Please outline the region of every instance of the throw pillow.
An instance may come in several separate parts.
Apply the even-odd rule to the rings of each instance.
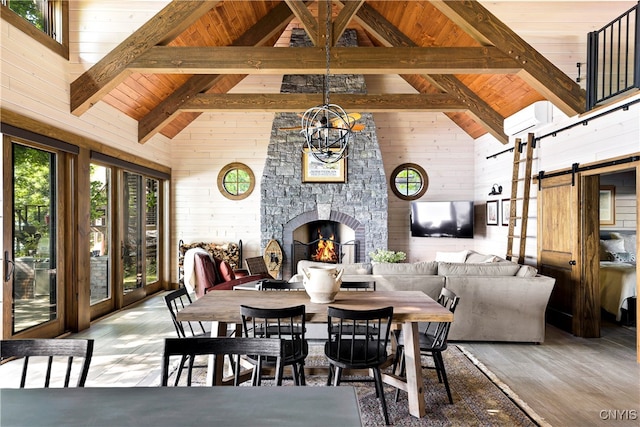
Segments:
[[[609,260],[609,256],[608,253],[612,253],[625,252],[624,243],[624,239],[611,239],[609,240],[600,240],[600,260],[605,261]]]
[[[436,252],[436,257],[434,261],[439,262],[465,263],[466,259],[469,252],[468,250],[464,250],[459,252]]]
[[[487,263],[498,262],[502,259],[495,255],[489,255],[483,254],[470,250],[466,259],[465,263]]]
[[[610,232],[610,239],[622,239],[624,243],[624,251],[634,254],[637,253],[637,245],[636,241],[637,235],[635,234],[625,234],[617,232]]]
[[[615,262],[628,263],[632,263],[636,261],[634,254],[627,252],[617,252],[615,253],[609,253],[609,260]]]
[[[537,270],[535,267],[528,265],[522,265],[516,274],[517,277],[535,277],[537,274]]]
[[[225,282],[232,281],[230,280],[235,280],[235,275],[231,266],[229,262],[224,260],[219,262],[219,271],[222,278]]]

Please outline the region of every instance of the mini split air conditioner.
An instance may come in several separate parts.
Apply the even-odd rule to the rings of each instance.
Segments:
[[[538,127],[550,123],[552,120],[552,104],[548,101],[539,101],[532,104],[518,112],[504,119],[504,131],[507,136],[514,136],[526,132],[532,132]]]

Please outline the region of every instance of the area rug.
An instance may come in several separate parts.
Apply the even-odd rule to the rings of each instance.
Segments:
[[[400,392],[399,401],[395,402],[395,387],[385,385],[385,395],[391,424],[399,426],[541,426],[548,425],[512,391],[495,377],[490,371],[461,346],[450,345],[443,355],[454,403],[449,405],[444,384],[439,383],[435,371],[423,368],[425,402],[427,414],[424,418],[419,419],[409,415],[407,396],[405,392]],[[363,425],[368,426],[385,425],[380,403],[375,394],[375,388],[372,382],[346,382],[342,384],[355,386],[358,396]],[[306,363],[308,367],[326,365],[321,346],[312,346]],[[325,386],[327,377],[323,375],[307,376],[307,386]],[[204,385],[207,371],[203,368],[194,373],[194,383]],[[426,366],[430,365],[431,359],[423,357],[422,364]],[[284,386],[293,386],[293,381],[289,379],[284,381]]]

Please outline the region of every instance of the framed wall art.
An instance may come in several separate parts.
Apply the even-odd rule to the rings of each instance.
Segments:
[[[600,186],[600,199],[599,203],[600,217],[600,225],[615,225],[615,186],[608,185]]]
[[[302,155],[302,183],[345,183],[347,175],[346,170],[347,167],[346,156],[334,163],[325,163],[317,159],[309,152],[308,148],[304,148]]]
[[[492,201],[487,201],[486,208],[486,224],[488,225],[497,226],[499,222],[499,209],[498,200],[494,200]]]
[[[502,221],[501,222],[503,226],[507,226],[509,225],[510,215],[511,215],[510,210],[510,199],[502,199],[501,202],[501,209],[502,215],[501,217]]]

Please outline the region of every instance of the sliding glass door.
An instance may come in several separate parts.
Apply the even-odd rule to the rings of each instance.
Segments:
[[[159,181],[139,174],[125,171],[123,174],[122,227],[121,255],[122,261],[122,288],[125,304],[129,303],[147,294],[145,287],[158,284],[158,195]]]
[[[112,266],[113,266],[111,241],[112,243],[112,222],[113,218],[112,211],[112,171],[110,167],[92,163],[90,167],[90,232],[89,236],[90,270],[90,292],[91,318],[93,319],[110,312],[115,308],[114,289]]]
[[[61,224],[58,213],[58,188],[59,182],[58,175],[59,153],[24,144],[16,140],[6,141],[5,154],[9,152],[11,175],[10,185],[5,179],[5,200],[11,202],[4,207],[4,214],[10,213],[11,225],[4,230],[10,232],[11,245],[5,245],[4,261],[5,285],[3,295],[3,336],[25,335],[54,336],[63,330],[63,294],[58,275],[60,254],[58,246]]]

